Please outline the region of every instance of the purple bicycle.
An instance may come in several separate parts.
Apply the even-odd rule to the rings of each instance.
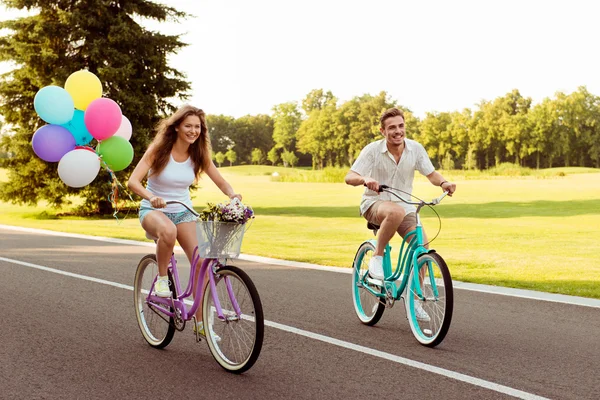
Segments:
[[[227,259],[238,258],[242,240],[247,224],[240,224],[209,221],[197,221],[197,232],[199,247],[195,247],[187,288],[182,292],[175,256],[172,254],[168,270],[169,282],[172,294],[171,298],[162,298],[154,295],[154,286],[159,272],[155,254],[148,254],[141,259],[136,270],[134,285],[134,301],[137,320],[143,336],[150,346],[160,349],[166,347],[172,340],[176,330],[183,331],[187,321],[193,320],[195,326],[198,307],[202,306],[202,320],[207,344],[211,353],[215,359],[225,370],[235,373],[241,373],[251,368],[258,358],[262,347],[264,331],[264,316],[258,291],[249,276],[238,267],[226,264]],[[200,268],[193,301],[189,300],[194,288],[193,281],[196,268]],[[202,337],[196,328],[196,341],[200,342]],[[199,216],[194,210],[186,206],[194,215]],[[205,288],[205,278],[208,274],[208,283]],[[200,257],[205,258],[199,266]]]

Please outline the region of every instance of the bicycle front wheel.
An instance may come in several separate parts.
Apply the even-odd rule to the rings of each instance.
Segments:
[[[376,292],[380,291],[384,294],[384,289],[374,285],[370,285],[367,281],[365,277],[368,271],[369,262],[375,251],[375,247],[369,242],[365,242],[359,248],[354,259],[352,277],[352,292],[355,311],[360,321],[365,324],[371,326],[376,324],[382,316],[385,309],[385,305],[382,300],[365,288],[368,287]]]
[[[442,257],[436,253],[429,253],[420,255],[417,261],[418,269],[412,268],[409,278],[405,300],[407,316],[412,333],[420,344],[430,347],[435,347],[443,341],[449,329],[452,317],[453,307],[453,290],[452,281],[448,267]],[[423,299],[418,298],[417,286],[420,289]],[[418,274],[416,280],[414,274]]]
[[[148,302],[147,298],[153,287],[153,283],[159,272],[155,254],[149,254],[142,258],[137,268],[134,281],[134,299],[135,311],[139,327],[144,338],[150,346],[157,348],[163,348],[167,346],[173,338],[175,330],[174,321],[173,317],[169,317],[159,311]],[[169,271],[169,279],[170,287],[173,288],[173,280]],[[169,311],[174,311],[170,307]]]
[[[222,311],[224,319],[219,318],[210,284],[206,287],[203,298],[203,320],[208,346],[215,360],[226,370],[235,373],[242,373],[252,367],[258,358],[262,347],[264,332],[264,319],[262,307],[258,292],[249,276],[239,268],[232,266],[223,266],[216,271],[215,276],[216,289],[215,294]]]

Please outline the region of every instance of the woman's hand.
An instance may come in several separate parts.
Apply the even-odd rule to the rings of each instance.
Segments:
[[[238,199],[241,203],[242,199],[242,195],[240,194],[235,193],[229,196],[230,200]]]
[[[164,199],[160,197],[156,196],[154,196],[150,198],[149,201],[154,208],[163,208],[167,205]]]

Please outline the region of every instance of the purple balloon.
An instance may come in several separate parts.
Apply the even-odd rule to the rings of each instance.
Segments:
[[[65,127],[50,124],[40,127],[34,134],[32,140],[32,146],[35,154],[43,160],[49,162],[58,162],[67,153],[75,148],[76,142],[72,134]]]

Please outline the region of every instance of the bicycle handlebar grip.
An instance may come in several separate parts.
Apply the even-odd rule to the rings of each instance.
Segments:
[[[383,192],[384,189],[388,189],[389,187],[389,186],[382,184],[383,185],[379,185],[378,192],[379,193]],[[363,186],[367,187],[366,183],[365,185],[364,183]]]

